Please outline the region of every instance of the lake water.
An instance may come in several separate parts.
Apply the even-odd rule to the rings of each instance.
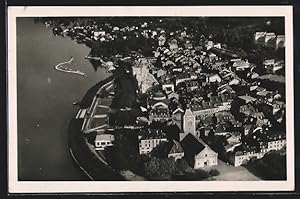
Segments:
[[[78,108],[72,105],[73,102],[81,100],[87,90],[95,84],[109,76],[104,69],[99,68],[96,72],[88,60],[83,58],[89,54],[90,49],[83,44],[79,44],[67,37],[57,37],[53,36],[51,28],[46,28],[43,24],[39,23],[35,24],[33,18],[17,18],[17,61],[18,129],[18,172],[19,180],[89,180],[75,164],[69,153],[68,142],[68,135],[67,130],[70,119],[74,117]],[[88,75],[85,77],[74,74],[60,72],[55,70],[54,66],[61,62],[68,61],[72,55],[75,59],[74,63],[69,67],[78,69]]]

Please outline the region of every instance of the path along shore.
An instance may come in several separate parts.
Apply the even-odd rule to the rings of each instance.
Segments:
[[[93,152],[88,145],[86,140],[83,136],[81,130],[83,123],[83,119],[77,119],[73,118],[69,125],[69,142],[70,152],[72,157],[74,161],[85,174],[92,180],[100,181],[104,180],[115,181],[122,181],[127,180],[121,175],[115,171],[109,166],[103,163]],[[114,76],[110,76],[102,81],[98,83],[87,91],[86,95],[83,98],[79,105],[80,108],[85,108],[89,107],[92,103],[94,97],[97,93],[99,89],[101,89],[104,85],[112,80]]]

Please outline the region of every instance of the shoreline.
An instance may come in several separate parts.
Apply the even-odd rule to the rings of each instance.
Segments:
[[[95,179],[91,176],[89,174],[80,164],[74,155],[72,149],[70,148],[69,150],[72,158],[77,165],[84,173],[84,174],[88,176],[88,178],[89,178],[94,181]]]
[[[97,181],[122,181],[127,180],[123,176],[108,165],[104,164],[93,152],[87,144],[85,139],[81,131],[81,127],[83,123],[83,119],[78,119],[72,118],[69,124],[68,137],[69,135],[69,148],[71,157],[84,174],[88,176],[90,180]],[[92,103],[94,97],[97,93],[100,88],[113,79],[112,75],[99,82],[89,89],[84,96],[79,104],[79,108],[85,108],[89,107]]]

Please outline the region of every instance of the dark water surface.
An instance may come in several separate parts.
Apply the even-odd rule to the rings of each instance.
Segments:
[[[74,41],[66,37],[65,38],[53,36],[51,28],[46,28],[42,23],[35,24],[33,18],[17,18],[17,62],[18,126],[18,172],[19,180],[88,180],[74,163],[69,153],[67,129],[70,119],[75,116],[78,109],[72,105],[73,102],[81,100],[87,90],[95,84],[108,76],[104,69],[99,68],[96,73],[91,64],[84,57],[89,54],[90,49],[83,44],[78,44]],[[69,67],[78,69],[86,74],[86,77],[68,73],[58,72],[54,68],[58,63],[68,61],[72,55],[75,59],[74,64],[70,65]]]

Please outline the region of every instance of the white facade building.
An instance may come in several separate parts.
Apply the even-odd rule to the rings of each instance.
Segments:
[[[139,154],[146,154],[150,152],[157,146],[162,142],[167,142],[167,138],[166,137],[161,130],[148,129],[148,131],[146,131],[142,132],[142,134],[138,136],[139,148]]]
[[[109,146],[113,146],[113,143],[115,139],[114,135],[110,134],[99,134],[101,135],[97,135],[95,141],[95,149],[98,150],[103,150],[107,147]]]
[[[254,151],[240,152],[240,151],[235,154],[232,160],[234,162],[232,162],[235,167],[240,166],[243,164],[246,164],[251,158],[255,158],[259,159],[263,157],[266,153],[272,150],[276,150],[276,151],[281,149],[285,146],[286,146],[286,138],[282,139],[281,138],[277,140],[271,140],[266,143],[267,147],[265,148],[261,148],[260,151],[256,152]]]

